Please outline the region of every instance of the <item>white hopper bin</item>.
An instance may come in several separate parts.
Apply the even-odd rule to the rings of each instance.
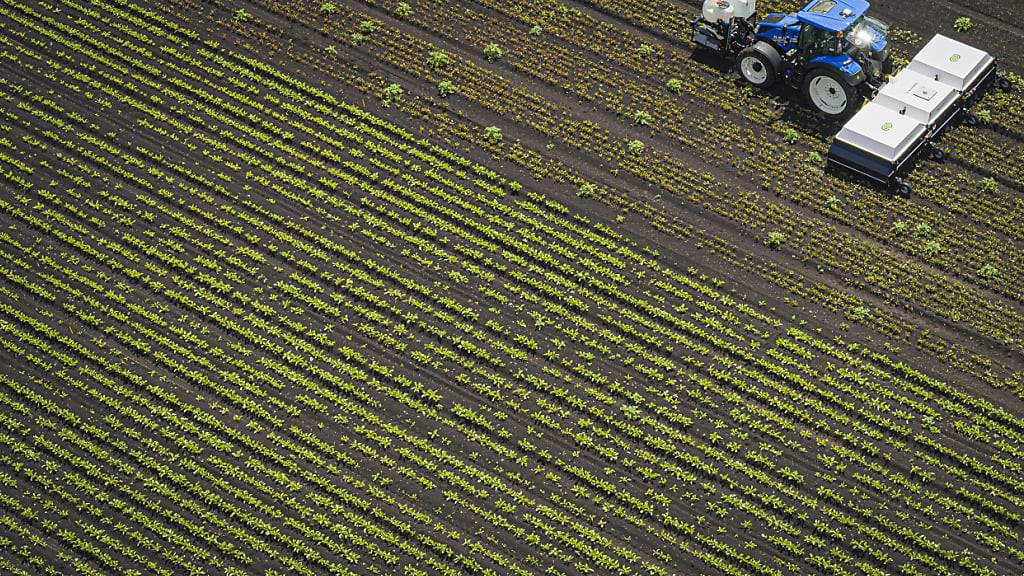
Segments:
[[[946,122],[954,116],[953,112],[958,103],[960,93],[951,86],[936,81],[932,78],[911,70],[904,69],[891,79],[878,93],[873,102],[902,113],[916,121],[926,125],[930,129],[942,129]]]
[[[992,76],[995,70],[995,58],[988,53],[940,34],[934,37],[913,59],[906,69],[916,72],[956,89],[966,97],[970,97],[978,87]]]
[[[869,102],[851,118],[837,135],[829,152],[829,161],[873,179],[887,182],[891,180],[906,159],[910,158],[923,143],[928,130],[926,125],[909,116],[875,102]]]

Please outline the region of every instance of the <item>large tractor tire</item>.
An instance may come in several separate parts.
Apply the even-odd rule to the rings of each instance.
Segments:
[[[831,118],[844,118],[859,108],[862,102],[862,98],[857,89],[846,82],[838,73],[826,68],[816,68],[807,73],[803,82],[803,95],[809,106],[813,109]]]
[[[737,66],[741,76],[747,82],[761,89],[770,87],[777,81],[778,73],[775,65],[765,53],[752,46],[743,50],[737,60]]]

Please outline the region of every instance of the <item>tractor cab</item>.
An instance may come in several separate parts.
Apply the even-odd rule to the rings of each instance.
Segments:
[[[795,88],[802,88],[807,101],[817,110],[829,116],[840,117],[853,110],[865,96],[870,96],[881,86],[889,69],[888,26],[866,15],[870,7],[866,0],[812,0],[804,8],[793,14],[770,14],[757,25],[754,32],[755,43],[739,55],[739,71],[747,82],[763,87],[769,84],[768,80],[785,79]],[[775,74],[763,74],[758,70],[768,65]]]
[[[799,11],[791,14],[773,13],[757,21],[754,9],[755,0],[705,0],[702,17],[693,21],[694,41],[700,47],[716,51],[724,57],[735,58],[740,75],[749,83],[762,88],[784,81],[804,94],[806,101],[815,109],[830,117],[842,117],[855,110],[865,97],[871,97],[882,86],[891,66],[889,58],[888,26],[867,15],[870,7],[868,0],[812,0]]]

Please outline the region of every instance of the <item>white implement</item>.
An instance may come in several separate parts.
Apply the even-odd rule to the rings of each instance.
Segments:
[[[892,78],[877,94],[873,102],[902,113],[914,120],[931,128],[939,125],[947,120],[948,112],[955,110],[956,103],[961,94],[958,90],[947,84],[936,81],[933,77],[921,74],[908,67]]]
[[[972,89],[976,89],[984,75],[995,66],[995,58],[986,52],[941,35],[936,35],[912,60],[906,69],[930,77],[969,96]]]
[[[845,125],[836,138],[887,161],[892,161],[908,154],[927,132],[927,127],[915,119],[877,102],[872,101],[868,103]]]
[[[828,154],[828,163],[857,173],[906,193],[909,189],[899,176],[924,150],[938,158],[943,155],[933,142],[954,120],[965,114],[971,119],[969,108],[997,78],[995,58],[985,52],[944,36],[936,35],[909,64],[880,89],[875,98],[852,117],[836,136]]]

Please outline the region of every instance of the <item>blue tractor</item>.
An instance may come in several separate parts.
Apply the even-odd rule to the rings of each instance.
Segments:
[[[867,15],[870,5],[866,0],[812,0],[796,14],[769,14],[758,22],[754,6],[757,0],[706,0],[700,17],[693,21],[693,40],[699,46],[715,52],[724,58],[735,59],[738,72],[745,81],[760,88],[768,88],[782,81],[801,93],[812,108],[831,118],[844,118],[858,109],[865,98],[872,98],[892,71],[887,25]]]

